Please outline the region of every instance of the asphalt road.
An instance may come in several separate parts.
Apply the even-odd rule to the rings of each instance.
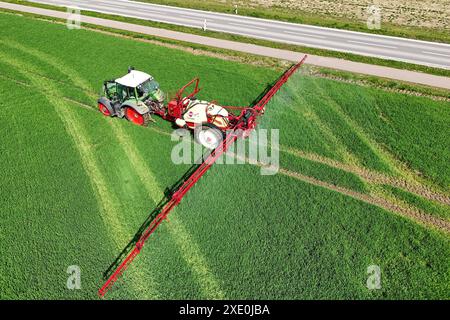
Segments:
[[[67,7],[77,7],[82,10],[86,10],[154,21],[197,28],[204,28],[206,19],[206,28],[209,30],[222,32],[278,42],[352,53],[368,56],[407,62],[429,66],[450,69],[450,45],[402,38],[384,36],[327,28],[268,20],[229,14],[225,14],[151,4],[125,0],[30,0],[35,2]]]

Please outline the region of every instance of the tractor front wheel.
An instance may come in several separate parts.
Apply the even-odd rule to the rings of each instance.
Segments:
[[[216,149],[222,142],[224,137],[223,133],[219,128],[212,124],[204,124],[195,128],[194,131],[194,137],[196,142],[211,150]]]
[[[139,113],[134,109],[130,107],[127,107],[125,111],[126,118],[130,121],[137,125],[147,127],[150,121],[150,116],[148,113],[144,114],[143,115]]]
[[[106,116],[110,117],[111,115],[110,111],[108,109],[104,104],[100,103],[98,103],[98,107],[100,112],[105,116]]]

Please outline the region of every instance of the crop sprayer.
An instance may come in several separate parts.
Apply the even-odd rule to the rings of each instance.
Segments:
[[[216,102],[210,102],[199,100],[196,95],[200,92],[198,77],[192,80],[178,91],[174,99],[170,100],[167,106],[164,105],[165,95],[153,77],[143,72],[129,68],[128,74],[121,78],[104,82],[104,95],[97,101],[100,112],[109,117],[125,118],[138,125],[147,126],[152,119],[152,115],[158,115],[163,119],[175,123],[178,127],[194,130],[195,140],[212,151],[204,161],[171,192],[170,197],[161,210],[142,233],[131,251],[117,267],[97,293],[102,298],[141,251],[148,238],[167,217],[170,212],[178,205],[186,194],[224,152],[239,138],[246,138],[256,127],[258,117],[264,114],[265,108],[268,103],[293,74],[301,67],[308,56],[304,56],[301,61],[287,70],[253,107],[225,107],[217,105]],[[240,110],[239,115],[235,115],[231,110]],[[185,93],[190,88],[190,93]]]

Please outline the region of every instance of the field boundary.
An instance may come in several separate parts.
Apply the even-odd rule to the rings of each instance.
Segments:
[[[305,54],[297,52],[251,44],[202,36],[180,32],[111,20],[82,15],[82,19],[83,23],[93,24],[105,27],[118,29],[186,42],[243,52],[261,56],[265,56],[294,62],[298,62]],[[306,63],[312,65],[380,77],[420,84],[435,87],[446,89],[450,89],[450,78],[417,72],[367,64],[329,57],[325,57],[310,55]],[[14,4],[10,3],[0,2],[0,8],[53,17],[62,19],[66,19],[71,15],[65,12]]]
[[[360,86],[365,87],[374,88],[390,93],[395,93],[418,97],[423,97],[428,98],[435,101],[439,101],[450,102],[450,93],[447,95],[428,93],[420,91],[413,87],[409,88],[403,88],[401,84],[397,85],[390,86],[386,83],[377,83],[371,80],[373,79],[365,79],[363,75],[354,75],[357,77],[348,77],[348,74],[344,74],[344,71],[336,71],[329,69],[321,68],[317,70],[311,70],[309,75],[317,78],[321,78],[338,82],[346,83]],[[386,82],[389,80],[385,80]]]

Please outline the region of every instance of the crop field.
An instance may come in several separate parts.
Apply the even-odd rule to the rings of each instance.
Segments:
[[[448,299],[450,290],[450,142],[448,138],[449,104],[421,97],[415,97],[308,76],[300,72],[293,77],[271,102],[259,128],[279,129],[280,170],[276,175],[264,176],[259,173],[264,163],[236,165],[215,165],[195,186],[152,236],[142,252],[106,298],[113,299],[404,299],[432,298]],[[103,283],[102,275],[120,254],[164,195],[164,190],[178,181],[191,165],[173,165],[170,155],[176,142],[171,139],[172,126],[159,118],[148,128],[138,127],[122,120],[103,117],[96,109],[96,100],[104,80],[123,75],[130,65],[152,74],[166,91],[172,93],[195,76],[199,76],[203,87],[201,98],[218,101],[225,105],[250,105],[262,91],[281,75],[270,69],[228,61],[86,30],[69,30],[63,25],[0,12],[0,134],[0,158],[2,165],[0,176],[0,299],[96,299],[98,289]],[[367,269],[371,264],[381,267],[381,290],[370,290],[366,287]],[[79,265],[81,272],[81,290],[67,290],[68,266]]]

